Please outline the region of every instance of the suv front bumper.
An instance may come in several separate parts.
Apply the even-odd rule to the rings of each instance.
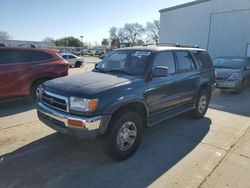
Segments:
[[[37,106],[37,110],[38,118],[45,124],[61,133],[66,134],[80,138],[95,138],[102,135],[106,132],[111,115],[106,115],[90,117],[85,117],[73,115],[69,114],[69,113],[54,109],[54,108],[49,107],[41,102],[38,102]],[[73,120],[81,121],[84,123],[84,127],[80,127],[70,126],[68,123],[68,119]]]

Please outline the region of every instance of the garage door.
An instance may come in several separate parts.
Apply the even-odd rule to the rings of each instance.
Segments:
[[[245,56],[246,50],[246,45],[250,40],[250,34],[249,36],[250,30],[250,10],[239,10],[241,11],[227,12],[217,13],[213,13],[211,17],[211,23],[208,49],[212,57],[223,56]]]

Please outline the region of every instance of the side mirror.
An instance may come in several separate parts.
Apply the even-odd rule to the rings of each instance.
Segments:
[[[95,63],[95,69],[97,67],[99,63]]]
[[[168,75],[168,67],[160,66],[156,66],[153,70],[153,76],[156,77],[167,77]]]

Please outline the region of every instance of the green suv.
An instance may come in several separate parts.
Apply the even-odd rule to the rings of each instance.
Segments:
[[[93,70],[87,73],[51,80],[43,84],[39,89],[37,93],[38,97],[37,111],[39,119],[48,126],[62,133],[82,138],[91,138],[102,137],[105,150],[112,158],[119,160],[124,160],[133,154],[139,146],[141,140],[143,128],[155,125],[169,118],[188,111],[190,115],[195,118],[202,118],[206,113],[210,99],[212,89],[215,83],[215,72],[211,59],[206,51],[197,47],[174,45],[172,46],[154,46],[125,48],[116,50],[111,53],[95,66]]]

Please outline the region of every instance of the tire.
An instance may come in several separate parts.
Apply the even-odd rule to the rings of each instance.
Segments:
[[[207,111],[211,96],[211,91],[210,91],[207,89],[202,89],[199,93],[196,101],[195,108],[196,109],[194,109],[190,111],[189,110],[189,114],[192,118],[196,119],[200,119],[204,117]]]
[[[124,160],[130,157],[137,149],[140,143],[142,134],[143,124],[141,117],[136,113],[132,111],[123,111],[120,113],[116,114],[113,120],[111,120],[107,134],[105,135],[103,145],[104,143],[104,149],[105,153],[106,153],[114,159],[119,161]]]
[[[78,61],[75,63],[75,67],[79,68],[82,64],[82,62]]]
[[[37,101],[37,89],[40,85],[46,81],[48,80],[46,79],[40,79],[42,80],[35,81],[32,86],[31,89],[30,97],[31,101],[31,102],[36,103]]]

